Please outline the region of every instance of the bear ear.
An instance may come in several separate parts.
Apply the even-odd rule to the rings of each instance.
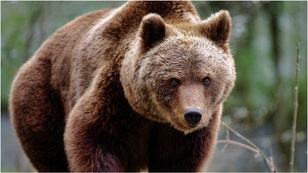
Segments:
[[[141,46],[143,50],[143,52],[147,51],[154,46],[154,44],[161,40],[165,37],[166,27],[163,19],[157,14],[149,14],[144,17],[143,18],[140,27],[139,37],[141,38]]]
[[[203,22],[202,21],[201,28],[201,33],[216,43],[221,46],[225,46],[228,44],[231,31],[231,18],[229,12],[225,10],[222,10],[217,13],[216,13]]]

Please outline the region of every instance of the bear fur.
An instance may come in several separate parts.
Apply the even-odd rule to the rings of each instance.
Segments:
[[[21,67],[13,83],[10,96],[10,111],[12,122],[24,150],[35,168],[40,171],[138,171],[142,170],[157,171],[202,171],[212,154],[220,122],[223,104],[234,85],[235,75],[234,61],[228,45],[231,27],[231,19],[229,13],[223,10],[202,21],[193,5],[189,1],[155,2],[130,1],[115,9],[101,10],[89,13],[77,18],[60,29],[44,42],[31,59]]]

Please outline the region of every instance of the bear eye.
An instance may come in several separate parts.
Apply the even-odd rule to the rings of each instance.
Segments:
[[[210,79],[209,77],[205,77],[202,81],[202,83],[204,86],[208,86],[209,85],[211,80]]]
[[[173,78],[172,79],[171,78],[169,82],[171,86],[175,87],[179,85],[180,83],[179,79]]]

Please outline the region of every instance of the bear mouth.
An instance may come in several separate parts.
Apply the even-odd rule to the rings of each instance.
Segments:
[[[190,124],[185,122],[185,120],[182,121],[177,118],[174,119],[169,121],[171,124],[171,126],[177,130],[182,132],[186,134],[191,133],[201,128],[202,127],[201,122],[197,124],[193,125]]]

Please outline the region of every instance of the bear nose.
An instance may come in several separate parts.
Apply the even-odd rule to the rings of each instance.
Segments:
[[[202,117],[202,111],[199,109],[193,108],[189,108],[185,110],[184,113],[184,117],[187,122],[188,122],[189,126],[193,127],[197,125],[200,121]]]

